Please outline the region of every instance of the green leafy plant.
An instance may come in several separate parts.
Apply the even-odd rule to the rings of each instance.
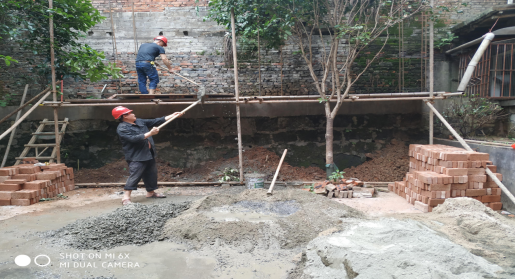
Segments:
[[[236,169],[231,168],[227,167],[228,168],[225,168],[219,180],[219,182],[234,181],[239,181],[239,171]]]
[[[435,48],[440,49],[443,47],[451,44],[453,40],[454,40],[460,37],[454,35],[454,33],[450,32],[446,32],[446,35],[435,40],[434,44]]]
[[[42,0],[5,0],[0,2],[0,34],[3,43],[15,45],[24,51],[32,53],[33,57],[23,58],[32,65],[32,70],[40,78],[39,83],[45,84],[49,82],[51,73],[50,60],[50,32],[49,19],[53,17],[55,64],[56,77],[70,77],[78,79],[88,79],[94,82],[104,79],[121,77],[121,69],[116,67],[114,63],[108,63],[103,52],[99,52],[93,49],[81,40],[90,29],[105,19],[98,10],[94,8],[90,0],[53,0],[53,8],[49,10],[48,1]],[[7,61],[4,56],[5,61],[14,62],[11,57]]]
[[[346,172],[340,171],[337,169],[336,171],[332,173],[329,177],[329,180],[336,183],[340,180],[344,178],[344,175],[342,175]]]
[[[507,117],[507,115],[497,103],[492,102],[486,98],[483,98],[476,95],[466,95],[451,100],[443,112],[443,116],[445,117],[461,136],[466,137],[474,136],[479,132],[486,136],[484,130],[487,126],[492,125],[498,120]],[[443,124],[439,121],[436,122],[443,127]]]
[[[310,184],[312,185],[306,185],[305,184],[304,189],[309,189],[309,192],[314,192],[314,184]]]

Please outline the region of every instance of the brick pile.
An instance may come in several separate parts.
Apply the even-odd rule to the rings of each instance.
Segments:
[[[15,166],[0,168],[0,206],[16,205],[21,206],[27,206],[38,202],[43,198],[52,198],[58,195],[74,189],[74,179],[73,168],[67,167],[63,164],[51,164],[44,166],[36,166],[32,163],[23,163]]]
[[[502,210],[501,195],[501,190],[497,185],[486,173],[485,169],[489,168],[502,182],[502,174],[496,173],[497,169],[489,159],[490,154],[470,151],[460,148],[441,145],[425,145],[413,144],[409,146],[410,168],[403,181],[398,181],[389,185],[389,190],[394,192],[424,212],[431,212],[433,208],[443,203],[445,199],[459,197],[468,197],[476,199],[494,210]]]

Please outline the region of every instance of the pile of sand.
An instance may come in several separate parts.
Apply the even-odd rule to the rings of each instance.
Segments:
[[[382,219],[373,221],[353,220],[347,220],[337,228],[343,231],[327,236],[318,237],[307,245],[302,264],[297,271],[296,278],[322,278],[326,279],[347,278],[396,278],[401,279],[422,278],[460,278],[464,279],[494,277],[502,268],[480,257],[474,255],[461,246],[451,241],[416,221],[402,221],[394,219]]]

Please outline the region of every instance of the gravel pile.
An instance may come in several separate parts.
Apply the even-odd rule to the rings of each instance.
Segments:
[[[164,203],[148,205],[144,205],[137,203],[136,203],[119,208],[112,212],[98,216],[79,220],[58,230],[45,233],[45,236],[53,238],[53,242],[63,244],[78,249],[82,250],[86,249],[97,250],[109,249],[114,247],[126,245],[141,245],[155,241],[162,232],[163,225],[171,218],[173,218],[189,208],[189,203],[174,204],[172,203]]]

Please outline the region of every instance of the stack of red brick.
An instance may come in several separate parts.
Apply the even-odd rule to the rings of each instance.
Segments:
[[[441,145],[423,145],[413,144],[409,146],[410,169],[403,181],[396,182],[389,185],[389,190],[403,197],[417,208],[425,212],[431,212],[433,208],[442,203],[448,198],[461,197],[468,197],[476,199],[495,210],[502,210],[501,195],[501,190],[493,180],[486,174],[485,169],[489,168],[502,182],[502,175],[496,172],[497,168],[489,159],[489,154],[470,151],[460,148]]]
[[[46,166],[34,166],[34,164],[20,164],[15,166],[0,168],[0,206],[12,205],[27,206],[38,202],[42,198],[51,198],[71,190],[75,189],[74,180],[73,168],[69,168],[62,164],[50,164]]]

